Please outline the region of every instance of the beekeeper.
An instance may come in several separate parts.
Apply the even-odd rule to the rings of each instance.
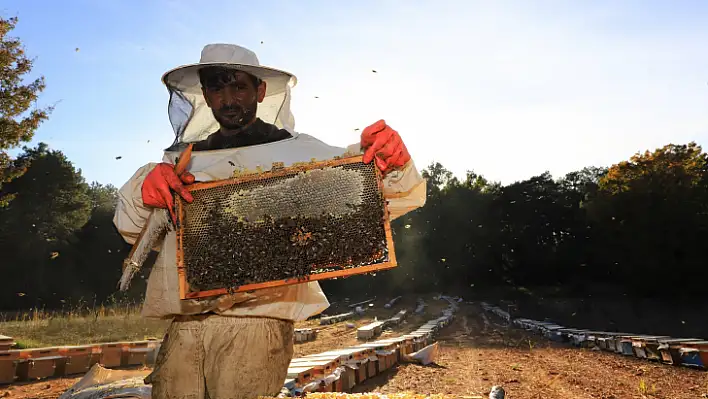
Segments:
[[[257,56],[246,48],[229,44],[211,44],[204,47],[199,63],[179,67],[166,73],[162,79],[170,94],[169,117],[176,135],[174,144],[164,152],[163,163],[151,163],[139,169],[120,190],[114,224],[128,243],[134,243],[153,208],[171,209],[173,202],[172,192],[189,201],[193,200],[184,186],[193,182],[231,178],[235,170],[269,169],[274,162],[289,164],[364,153],[364,162],[374,162],[384,174],[384,190],[393,219],[425,204],[426,186],[398,133],[381,120],[363,130],[360,142],[345,149],[328,145],[313,137],[295,132],[294,119],[290,111],[290,93],[297,80],[292,74],[260,65]],[[325,310],[329,304],[318,283],[314,282],[203,299],[180,300],[176,256],[176,238],[173,230],[162,241],[158,257],[149,277],[142,313],[144,317],[172,319],[159,353],[155,369],[145,380],[153,385],[153,398],[254,398],[260,395],[276,396],[282,388],[293,353],[294,322],[304,320]],[[195,143],[187,171],[178,177],[174,171],[175,160],[189,143]]]

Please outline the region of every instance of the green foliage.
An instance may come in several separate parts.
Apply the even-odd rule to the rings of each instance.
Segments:
[[[14,162],[15,167],[26,169],[25,174],[4,185],[3,192],[13,195],[17,201],[12,201],[2,212],[2,231],[14,234],[25,234],[33,239],[27,241],[42,241],[51,243],[68,239],[72,233],[84,225],[88,220],[91,210],[91,199],[88,193],[88,186],[81,175],[60,151],[49,151],[47,144],[41,143],[35,148],[24,148],[24,152]]]
[[[26,56],[25,51],[20,40],[16,38],[8,36],[17,24],[17,18],[4,19],[0,16],[0,190],[4,184],[21,175],[24,169],[13,164],[6,151],[16,147],[31,140],[35,131],[43,121],[47,119],[52,107],[30,109],[46,86],[43,76],[36,78],[28,83],[25,82],[32,70],[33,61]],[[10,196],[0,196],[0,207],[6,205],[14,197]]]
[[[126,250],[126,245],[111,225],[117,197],[116,187],[97,184],[87,184],[81,174],[60,151],[50,150],[46,144],[40,143],[36,148],[26,148],[13,162],[13,166],[25,170],[21,176],[4,185],[0,195],[12,195],[15,199],[7,206],[0,209],[0,251],[3,255],[3,261],[0,265],[5,289],[0,292],[0,299],[5,306],[14,307],[48,306],[59,307],[73,299],[94,297],[100,301],[112,293],[120,273],[120,265]]]
[[[642,291],[651,294],[658,294],[669,286],[682,287],[679,292],[689,294],[700,292],[697,281],[707,276],[706,269],[700,266],[708,254],[705,244],[708,234],[708,157],[695,142],[687,145],[668,145],[651,153],[637,154],[628,161],[621,162],[609,168],[607,175],[600,179],[597,197],[588,207],[591,220],[597,227],[598,246],[602,248],[603,262],[608,274],[622,280],[635,279],[640,273],[654,277],[643,282]],[[686,283],[687,277],[695,283]]]
[[[708,157],[694,142],[686,145],[669,145],[606,168],[588,167],[555,179],[548,173],[503,186],[471,171],[460,179],[439,163],[433,163],[422,173],[429,182],[427,205],[392,222],[399,267],[391,271],[323,282],[324,290],[335,298],[357,295],[381,296],[439,291],[486,298],[497,290],[507,296],[511,291],[517,295],[595,295],[610,286],[626,295],[664,297],[704,295],[708,233]],[[112,224],[117,198],[117,188],[96,183],[88,184],[64,155],[42,144],[25,150],[11,165],[25,174],[2,187],[0,195],[16,197],[7,207],[0,209],[0,250],[4,257],[0,267],[3,276],[0,301],[6,309],[39,307],[58,309],[77,301],[97,304],[113,300],[123,261],[129,249]],[[136,279],[128,298],[139,301],[149,269]]]
[[[423,173],[428,182],[428,201],[425,207],[405,216],[393,224],[394,236],[400,267],[375,279],[359,278],[371,293],[389,290],[400,292],[435,290],[456,291],[469,297],[482,290],[481,296],[496,290],[532,293],[538,290],[556,295],[603,294],[608,286],[620,294],[669,297],[703,295],[703,282],[708,276],[704,263],[708,253],[708,157],[694,142],[686,145],[670,145],[632,158],[608,168],[587,167],[554,180],[548,172],[504,187],[470,171],[462,181],[439,163],[432,163]],[[337,285],[335,292],[345,289],[354,292],[361,287],[349,282]]]

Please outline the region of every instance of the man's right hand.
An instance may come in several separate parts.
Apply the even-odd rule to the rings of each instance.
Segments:
[[[160,163],[148,174],[142,185],[142,198],[144,205],[155,208],[168,209],[172,219],[176,226],[176,217],[174,211],[174,201],[171,189],[190,204],[193,200],[192,194],[183,186],[186,184],[192,184],[195,180],[194,176],[190,173],[185,171],[181,175],[177,175],[174,169],[174,165],[167,163]]]

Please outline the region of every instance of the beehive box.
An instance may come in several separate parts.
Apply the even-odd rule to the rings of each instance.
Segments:
[[[341,392],[349,391],[355,386],[357,382],[357,378],[358,366],[353,364],[347,364],[344,368],[343,372],[340,376],[341,384]]]
[[[377,356],[379,360],[378,362],[377,369],[378,373],[382,373],[383,371],[387,370],[395,365],[397,361],[397,353],[395,349],[389,349],[385,350],[377,350]]]
[[[357,339],[362,340],[368,340],[373,338],[379,335],[383,330],[384,321],[376,321],[367,325],[357,328]]]
[[[288,369],[286,378],[295,380],[297,386],[301,387],[313,379],[315,375],[311,366],[295,366],[291,364]]]
[[[344,379],[343,372],[338,379],[334,381],[333,385],[333,392],[343,392],[344,390]]]
[[[662,339],[658,341],[659,343],[658,349],[660,353],[662,361],[669,364],[680,365],[682,361],[680,350],[685,344],[692,342],[698,342],[702,341],[701,339],[689,338],[673,338],[671,339]]]
[[[708,341],[695,341],[684,343],[679,351],[682,359],[682,364],[690,367],[707,368],[708,366]]]
[[[148,358],[156,349],[156,341],[137,341],[133,342],[121,343],[121,366],[135,366],[148,364]]]
[[[378,368],[379,358],[375,355],[371,355],[373,356],[369,357],[369,361],[367,364],[368,378],[372,378],[376,376],[378,372]]]
[[[100,346],[95,346],[87,345],[85,346],[72,346],[59,348],[59,353],[66,358],[66,362],[62,366],[63,368],[58,371],[58,374],[63,375],[69,375],[86,373],[90,368],[100,360]]]
[[[387,208],[383,193],[381,174],[373,163],[364,164],[360,156],[281,168],[275,167],[267,172],[241,175],[232,179],[192,184],[188,188],[195,200],[189,204],[178,197],[177,204],[179,222],[177,236],[180,295],[182,299],[207,297],[232,292],[239,292],[372,272],[396,267],[396,262]]]
[[[325,352],[319,354],[306,356],[305,358],[325,356],[336,356],[340,359],[340,363],[342,364],[351,362],[355,363],[359,361],[367,356],[367,349],[361,348],[344,348],[346,349],[341,349]]]
[[[404,349],[405,343],[405,339],[401,337],[397,338],[387,339],[376,341],[377,343],[386,344],[391,344],[393,349],[392,349],[395,353],[395,363],[400,362]]]
[[[295,358],[290,363],[290,367],[309,367],[315,375],[326,376],[332,373],[337,366],[340,360],[333,360],[330,358],[321,359],[323,358]]]
[[[17,371],[17,376],[19,380],[23,381],[41,379],[51,377],[59,377],[65,365],[67,359],[59,353],[59,349],[50,348],[38,350],[33,353],[31,357],[24,357],[19,361]]]
[[[308,328],[302,329],[295,329],[294,334],[294,342],[298,343],[310,341],[316,339],[317,335],[317,330],[312,329]]]
[[[100,364],[105,367],[108,368],[120,367],[122,358],[123,344],[114,342],[115,343],[108,343],[100,344],[101,351]]]
[[[395,339],[398,343],[399,356],[406,355],[415,352],[414,347],[414,339],[409,336],[403,336]]]
[[[656,347],[658,348],[658,339],[668,339],[671,337],[665,336],[633,336],[635,337],[630,337],[632,341],[633,350],[636,357],[638,358],[645,359],[649,358],[651,352],[647,350],[651,348],[650,343],[656,343]],[[658,359],[658,350],[656,359]]]
[[[60,351],[62,347],[46,347],[48,348],[25,349],[19,351],[19,357],[23,360],[18,363],[17,375],[18,379],[22,381],[40,379],[49,377],[60,376],[64,369],[67,360]]]
[[[15,345],[14,339],[8,336],[0,335],[0,352],[4,352],[9,350]]]
[[[382,372],[393,366],[397,361],[397,343],[376,341],[368,344],[363,344],[359,346],[375,350],[375,355],[377,359],[376,366],[377,374]]]
[[[305,357],[296,358],[291,361],[291,365],[294,361],[295,363],[300,362],[329,362],[332,371],[338,367],[342,362],[340,356],[333,354],[315,354],[313,355],[309,355]]]
[[[616,343],[616,338],[621,337],[625,333],[607,332],[598,332],[597,335],[596,341],[599,347],[604,350],[612,352],[617,352]]]
[[[374,349],[365,347],[358,346],[339,350],[335,352],[347,353],[351,354],[353,361],[350,361],[353,365],[355,369],[354,371],[356,379],[356,383],[359,384],[369,378],[369,368],[372,367],[370,358],[375,357],[375,353]]]
[[[20,359],[20,351],[6,351],[1,353],[0,354],[0,384],[7,384],[15,382],[16,376],[18,363]]]

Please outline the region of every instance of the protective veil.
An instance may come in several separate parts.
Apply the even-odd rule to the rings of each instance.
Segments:
[[[294,132],[294,119],[290,109],[290,92],[297,82],[296,77],[290,73],[272,68],[260,66],[256,55],[248,49],[230,45],[212,44],[204,47],[200,63],[180,67],[167,72],[162,79],[170,92],[169,117],[176,136],[175,144],[196,142],[204,139],[219,129],[219,125],[204,98],[197,71],[204,66],[219,66],[239,70],[256,76],[266,83],[266,92],[264,100],[258,104],[257,117],[266,122],[291,132]],[[234,47],[243,52],[238,56],[243,63],[223,62],[224,59],[235,58]]]

